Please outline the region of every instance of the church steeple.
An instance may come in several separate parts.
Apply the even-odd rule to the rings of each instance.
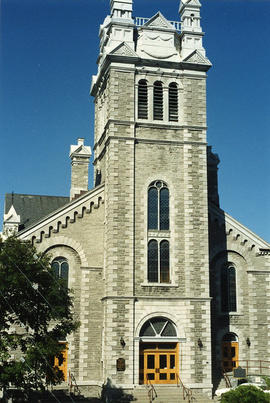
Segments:
[[[181,21],[181,25],[182,51],[181,53],[183,58],[187,57],[190,54],[195,50],[198,50],[205,57],[205,51],[203,47],[202,40],[204,34],[201,27],[200,20],[201,20],[200,13],[201,4],[199,0],[181,0],[179,10]]]

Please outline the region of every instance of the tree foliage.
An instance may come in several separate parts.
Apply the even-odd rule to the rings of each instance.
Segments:
[[[221,403],[269,403],[270,401],[270,396],[262,391],[262,390],[254,386],[241,386],[228,392],[223,394],[221,399]]]
[[[50,263],[50,257],[36,252],[36,248],[27,241],[22,241],[13,236],[0,243],[0,387],[5,389],[10,385],[28,390],[33,389],[43,389],[47,383],[59,383],[63,378],[63,374],[57,368],[53,368],[53,357],[61,355],[62,346],[58,344],[60,340],[66,340],[66,336],[74,331],[78,326],[73,317],[71,292],[67,288],[65,281],[56,277]]]

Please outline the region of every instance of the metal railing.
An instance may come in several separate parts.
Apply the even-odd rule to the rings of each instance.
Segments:
[[[223,366],[223,364],[221,361],[221,366],[222,372],[227,373],[232,371],[240,366],[241,368],[246,369],[246,374],[249,375],[263,375],[270,376],[270,361],[262,360],[236,360],[235,362],[235,366],[233,369],[231,364],[230,368],[232,368],[229,370]]]
[[[183,400],[186,400],[187,398],[188,403],[191,403],[196,400],[194,396],[193,395],[192,390],[185,386],[182,381],[179,375],[177,374],[176,373],[177,382],[177,386],[182,387],[183,396]]]
[[[72,371],[69,371],[68,386],[69,384],[69,391],[70,395],[72,393],[79,395],[81,394],[81,392],[76,382],[75,376],[70,372]],[[73,393],[72,391],[73,389]]]
[[[222,375],[225,381],[226,385],[227,388],[231,388],[232,384],[231,386],[231,382],[230,379],[224,368],[223,364],[221,364],[221,369]]]
[[[144,24],[150,20],[150,18],[140,17],[135,17],[135,25],[139,27],[144,25]],[[180,32],[181,30],[181,22],[179,21],[169,21],[169,22],[176,30]]]
[[[147,388],[148,392],[147,390],[149,401],[149,403],[152,403],[157,397],[158,396],[153,384],[151,382],[149,378],[148,377],[148,373],[147,375]]]

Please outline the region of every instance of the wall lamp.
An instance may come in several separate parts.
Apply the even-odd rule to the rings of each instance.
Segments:
[[[246,343],[249,348],[251,346],[251,342],[249,338],[249,336],[246,340]]]
[[[122,336],[120,339],[120,343],[123,348],[124,348],[126,344]]]
[[[203,348],[203,344],[200,338],[199,337],[197,344],[198,342],[198,346],[200,350]]]

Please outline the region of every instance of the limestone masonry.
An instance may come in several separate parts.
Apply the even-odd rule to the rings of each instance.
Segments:
[[[206,143],[206,77],[211,64],[203,47],[199,0],[180,1],[180,22],[169,22],[160,11],[150,19],[133,18],[133,0],[110,0],[111,11],[100,27],[100,50],[97,74],[92,78],[91,93],[95,100],[94,169],[95,187],[88,191],[88,167],[91,151],[80,138],[71,148],[71,183],[70,200],[46,199],[47,211],[39,210],[39,216],[28,226],[20,218],[25,216],[30,200],[28,195],[7,195],[4,219],[4,235],[16,232],[21,239],[30,239],[39,250],[49,253],[53,261],[67,262],[69,269],[69,287],[74,290],[76,315],[82,325],[68,341],[68,368],[85,394],[97,391],[109,378],[114,385],[132,391],[141,384],[171,384],[176,386],[180,379],[188,388],[210,394],[221,379],[221,367],[228,373],[245,361],[267,360],[270,354],[269,320],[270,316],[270,245],[223,211],[219,205],[217,173],[219,158]],[[32,196],[31,200],[41,204],[40,196]],[[29,219],[35,211],[34,207],[29,210]]]

